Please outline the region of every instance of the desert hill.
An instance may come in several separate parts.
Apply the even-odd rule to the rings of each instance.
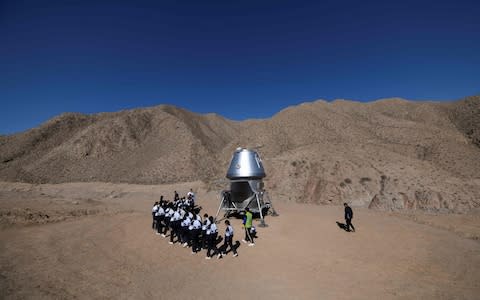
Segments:
[[[328,102],[321,100],[284,109],[270,119],[235,122],[214,114],[200,115],[176,107],[164,105],[148,108],[90,115],[63,114],[38,127],[19,134],[0,137],[0,180],[40,183],[87,182],[92,181],[152,184],[183,182],[200,180],[211,186],[218,179],[223,178],[233,150],[238,147],[257,148],[265,164],[268,177],[266,183],[272,197],[278,197],[304,203],[336,204],[347,201],[357,206],[391,210],[399,209],[462,212],[480,208],[480,95],[449,103],[415,102],[395,98],[366,103],[343,100]]]
[[[214,151],[222,148],[235,132],[235,126],[221,117],[213,115],[202,116],[170,106],[159,106],[153,108],[92,115],[64,114],[49,121],[39,127],[17,135],[4,137],[1,141],[2,178],[9,180],[42,183],[52,182],[91,181],[153,183],[175,182],[196,179],[199,173],[205,178],[214,175]]]

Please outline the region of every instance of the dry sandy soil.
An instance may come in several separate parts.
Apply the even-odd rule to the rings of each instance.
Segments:
[[[152,233],[150,211],[153,202],[162,194],[170,198],[175,189],[184,195],[191,187],[197,192],[199,203],[207,213],[215,213],[218,203],[218,194],[214,191],[209,192],[201,182],[171,185],[145,185],[90,183],[43,184],[0,183],[0,298],[11,299],[79,298],[84,299],[110,298],[129,299],[265,299],[477,299],[480,292],[480,214],[475,211],[460,215],[412,214],[390,213],[354,207],[356,233],[347,233],[338,227],[335,221],[343,221],[343,208],[339,206],[322,206],[296,203],[272,193],[275,207],[281,216],[267,216],[268,228],[258,228],[259,237],[254,248],[241,243],[238,257],[228,256],[221,260],[205,260],[205,253],[191,255],[189,250],[176,245],[168,245],[167,240]],[[239,219],[232,219],[236,232],[234,240],[240,240],[242,236]]]

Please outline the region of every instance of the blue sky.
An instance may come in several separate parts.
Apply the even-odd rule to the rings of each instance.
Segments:
[[[54,116],[64,112],[92,113],[166,104],[172,104],[199,113],[215,112],[233,120],[270,117],[284,107],[318,99],[331,100],[341,98],[368,101],[388,97],[401,97],[414,100],[450,100],[480,93],[480,1],[234,1],[4,1],[0,0],[0,134],[10,134],[34,127]]]

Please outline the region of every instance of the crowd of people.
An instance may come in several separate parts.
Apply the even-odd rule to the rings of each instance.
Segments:
[[[180,197],[176,190],[174,193],[174,199],[171,201],[165,200],[163,196],[160,197],[160,201],[155,203],[152,209],[152,228],[156,233],[164,238],[169,238],[169,244],[173,245],[177,243],[181,244],[185,248],[190,247],[193,255],[199,252],[203,249],[206,250],[206,260],[216,256],[219,260],[232,251],[234,257],[239,256],[237,251],[238,245],[233,244],[234,229],[229,220],[224,220],[225,228],[223,239],[223,246],[218,247],[219,242],[222,240],[219,236],[217,223],[213,216],[207,214],[203,214],[203,219],[200,213],[201,208],[195,204],[195,194],[191,189],[185,197]],[[252,223],[253,216],[249,209],[246,207],[243,222],[243,227],[245,231],[245,237],[242,241],[250,246],[255,246],[254,239],[256,235],[255,228]]]

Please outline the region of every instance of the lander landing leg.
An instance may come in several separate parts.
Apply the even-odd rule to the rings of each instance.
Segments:
[[[265,203],[269,204],[270,207],[272,212],[271,215],[274,216],[279,216],[279,215],[274,208],[273,204],[267,192],[266,191],[263,193],[265,198]]]
[[[263,214],[261,205],[260,204],[259,194],[256,194],[256,199],[260,215],[261,219],[259,226],[260,227],[266,227],[269,226],[265,223]]]
[[[267,208],[265,216],[267,213],[268,215],[268,210],[272,209],[271,210],[271,215],[273,216],[277,216],[279,215],[274,208],[270,198],[267,192],[266,191],[262,191],[261,193],[256,195],[257,203],[259,209],[261,220],[259,226],[260,227],[265,227],[269,226],[265,222],[263,210],[261,205],[260,202],[262,202]],[[260,201],[260,196],[262,199],[262,201]]]

